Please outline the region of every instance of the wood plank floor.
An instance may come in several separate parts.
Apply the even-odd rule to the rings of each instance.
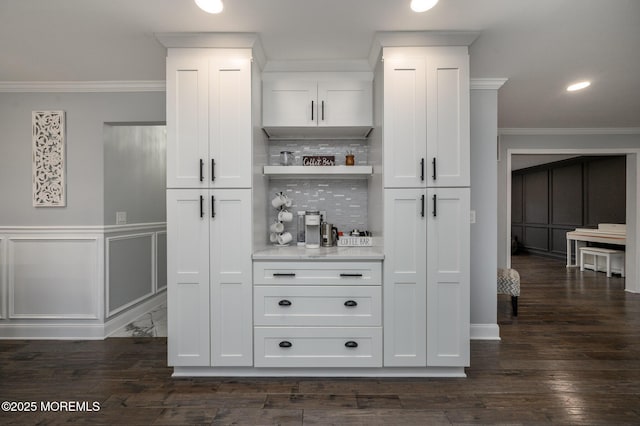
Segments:
[[[0,341],[0,401],[37,402],[38,410],[33,413],[0,412],[0,424],[225,424],[340,425],[511,424],[640,424],[640,295],[623,292],[624,280],[619,277],[606,278],[605,274],[566,268],[561,261],[530,256],[517,256],[512,260],[522,277],[519,317],[512,319],[509,296],[498,296],[498,317],[503,341],[473,341],[471,363],[467,379],[321,379],[299,378],[265,379],[204,378],[200,379],[172,379],[166,364],[166,338],[114,338],[103,341]],[[47,401],[98,401],[101,409],[96,412],[68,411],[42,412],[40,404]]]

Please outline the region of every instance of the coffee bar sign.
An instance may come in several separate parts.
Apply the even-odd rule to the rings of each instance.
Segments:
[[[303,166],[335,166],[335,156],[325,155],[319,155],[317,156],[303,156]]]

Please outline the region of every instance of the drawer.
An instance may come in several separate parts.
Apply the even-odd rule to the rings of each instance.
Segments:
[[[254,332],[254,362],[256,367],[382,367],[382,331],[381,327],[276,327],[255,327]]]
[[[301,326],[381,326],[381,286],[255,286],[254,291],[254,325]]]
[[[272,262],[254,261],[254,284],[259,285],[381,285],[382,279],[382,271],[381,262],[326,262],[322,261],[304,262]]]

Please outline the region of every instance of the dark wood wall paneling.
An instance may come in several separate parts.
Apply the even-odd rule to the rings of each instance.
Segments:
[[[626,209],[626,156],[614,156],[600,157],[586,156],[537,166],[512,172],[512,236],[516,237],[521,247],[530,252],[558,257],[566,257],[566,232],[579,227],[595,227],[600,223],[625,223]]]

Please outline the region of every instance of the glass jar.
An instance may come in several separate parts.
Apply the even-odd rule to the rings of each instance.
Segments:
[[[292,152],[290,151],[281,151],[280,154],[280,164],[283,166],[290,166],[294,164],[294,157]]]

